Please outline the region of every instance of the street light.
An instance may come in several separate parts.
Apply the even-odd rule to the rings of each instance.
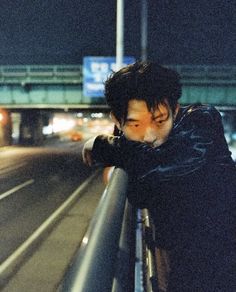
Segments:
[[[117,0],[117,12],[116,33],[116,71],[123,67],[124,43],[124,0]],[[148,36],[147,38],[148,32],[148,7],[147,0],[140,0],[141,2],[141,60],[146,62],[147,58],[147,48]]]
[[[116,32],[116,71],[123,67],[123,60],[124,44],[123,38],[124,40],[123,34],[124,36],[124,1],[122,0],[117,0],[117,13]]]
[[[148,27],[148,23],[147,19],[148,17],[148,13],[147,0],[141,0],[141,59],[142,61],[146,61],[147,59],[147,39]]]

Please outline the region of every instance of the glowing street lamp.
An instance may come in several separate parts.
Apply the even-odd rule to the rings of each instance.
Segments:
[[[1,123],[4,119],[4,117],[3,113],[0,112],[0,121]]]

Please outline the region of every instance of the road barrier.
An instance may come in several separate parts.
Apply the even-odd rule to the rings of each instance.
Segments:
[[[93,218],[85,235],[77,255],[76,255],[73,263],[65,275],[60,291],[72,292],[80,292],[129,291],[130,279],[127,271],[130,267],[133,258],[132,253],[133,248],[130,249],[130,244],[129,239],[132,234],[130,218],[134,217],[129,205],[126,200],[127,176],[123,170],[115,168],[114,172],[97,208]]]
[[[127,175],[123,170],[116,168],[113,172],[107,188],[105,190],[80,247],[59,288],[59,292],[102,292],[106,291],[117,292],[145,291],[149,292],[156,291],[157,284],[156,275],[154,248],[152,237],[152,224],[147,210],[137,210],[131,207],[127,200],[127,189],[128,179]]]

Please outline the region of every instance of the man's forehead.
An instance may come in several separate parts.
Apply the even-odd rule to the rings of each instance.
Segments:
[[[167,114],[169,111],[168,105],[164,103],[161,103],[156,106],[153,108],[149,109],[145,101],[141,100],[137,100],[133,99],[135,100],[130,100],[128,104],[128,114],[127,118],[129,115],[138,114],[136,115],[143,114],[155,115],[161,116]]]

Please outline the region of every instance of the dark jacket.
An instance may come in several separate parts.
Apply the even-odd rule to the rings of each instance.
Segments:
[[[171,275],[178,278],[170,291],[191,291],[184,288],[191,286],[192,291],[206,291],[211,287],[211,291],[236,291],[236,246],[235,242],[236,234],[236,169],[224,137],[224,133],[220,114],[213,106],[193,105],[180,109],[173,128],[167,141],[159,147],[153,148],[148,145],[139,142],[129,141],[123,137],[110,137],[100,136],[96,138],[92,154],[94,159],[107,165],[113,165],[124,168],[128,172],[129,178],[129,185],[128,200],[135,206],[139,208],[148,208],[152,216],[156,229],[156,246],[167,249],[173,254],[172,260],[174,273]],[[183,282],[188,286],[177,287]],[[181,269],[178,268],[181,261]],[[204,282],[199,283],[199,279]],[[181,276],[184,280],[180,281]]]

